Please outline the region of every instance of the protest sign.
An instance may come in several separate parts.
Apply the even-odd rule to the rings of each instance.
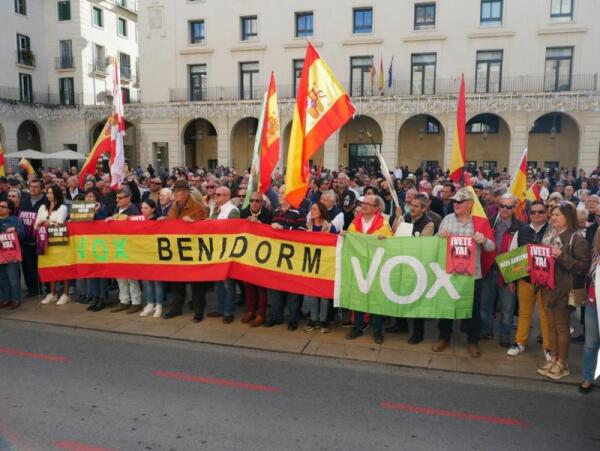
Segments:
[[[67,226],[63,224],[64,225],[56,225],[48,226],[47,229],[48,242],[48,246],[63,246],[68,244],[68,230]]]
[[[437,237],[399,238],[381,240],[374,236],[350,233],[340,239],[337,248],[337,260],[334,305],[354,310],[373,313],[387,316],[417,318],[443,318],[458,319],[471,317],[474,285],[473,276],[449,274],[445,272],[447,247],[446,239]]]
[[[15,262],[21,262],[22,258],[20,246],[18,237],[15,231],[8,233],[0,233],[0,264],[3,264]]]
[[[19,214],[19,218],[22,222],[24,226],[25,232],[25,236],[26,240],[28,239],[32,239],[34,235],[34,226],[37,215],[37,212],[21,211]]]
[[[496,261],[503,278],[506,283],[510,283],[514,281],[529,276],[529,267],[527,245],[524,245],[513,250],[499,255],[496,257]]]
[[[70,217],[71,221],[77,222],[82,221],[93,221],[95,212],[96,204],[95,202],[79,201],[74,201],[71,205],[70,213]]]
[[[549,246],[536,244],[528,244],[528,258],[530,278],[533,285],[550,289],[554,289],[555,284],[554,277],[554,258],[551,254],[551,247]]]
[[[469,275],[473,275],[475,271],[475,243],[473,237],[461,236],[451,236],[447,238],[446,261],[446,272],[451,273]]]

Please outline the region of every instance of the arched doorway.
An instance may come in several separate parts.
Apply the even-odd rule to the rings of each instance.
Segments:
[[[213,124],[209,121],[203,118],[197,118],[189,122],[184,129],[183,135],[185,162],[186,166],[193,168],[215,169],[218,164],[218,154],[217,131]]]
[[[379,169],[379,163],[374,152],[375,148],[381,151],[382,135],[382,130],[377,121],[368,116],[362,115],[358,115],[341,128],[339,136],[339,164],[350,169],[355,169],[364,168],[371,173]]]
[[[467,155],[466,167],[472,171],[476,168],[480,169],[485,173],[496,173],[507,169],[509,165],[510,143],[510,130],[506,121],[498,115],[490,113],[483,113],[475,116],[468,121],[466,125],[466,157]]]
[[[134,169],[138,164],[136,152],[136,135],[137,131],[134,124],[126,120],[125,123],[126,130],[124,141],[124,147],[125,161],[130,169]],[[92,126],[89,136],[89,150],[91,150],[102,132],[106,122],[102,121],[103,122],[98,122]],[[103,172],[109,171],[109,154],[105,154],[101,157]],[[83,152],[87,154],[89,152]]]
[[[564,113],[556,112],[552,112],[543,115],[535,119],[529,131],[528,144],[528,159],[529,167],[550,169],[563,167],[572,168],[577,166],[579,149],[579,127],[575,120],[570,116]]]
[[[252,157],[257,129],[258,123],[258,119],[251,117],[246,117],[237,122],[232,129],[231,136],[231,153],[232,157],[231,162],[231,166],[236,169],[239,174],[242,174],[249,169],[252,163]]]
[[[40,151],[42,150],[41,141],[41,135],[39,127],[36,123],[30,120],[26,120],[20,124],[17,130],[17,149],[18,151],[30,149]],[[41,165],[41,160],[31,160],[30,162],[36,171],[38,170]]]
[[[287,165],[287,160],[288,152],[290,141],[292,123],[291,121],[283,128],[282,139],[282,146],[280,166],[283,170]],[[311,157],[310,162],[311,168],[318,167],[324,167],[324,146],[321,146],[313,156]],[[330,169],[336,169],[334,168],[327,168]]]
[[[419,167],[424,169],[431,168],[439,168],[443,166],[445,135],[445,131],[439,120],[433,116],[426,114],[420,114],[409,118],[402,125],[398,133],[398,145],[397,164],[402,167],[407,166],[410,171],[414,171]],[[391,161],[387,164],[391,167]]]

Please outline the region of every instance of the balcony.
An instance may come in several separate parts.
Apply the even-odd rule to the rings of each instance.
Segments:
[[[132,72],[130,67],[124,66],[120,66],[119,70],[121,78],[126,80],[130,80],[132,79],[131,76]]]
[[[0,101],[15,103],[28,104],[39,106],[56,106],[73,107],[82,104],[83,97],[82,94],[75,94],[70,98],[61,98],[60,93],[40,92],[35,91],[22,97],[19,88],[13,87],[0,86]]]
[[[58,70],[65,70],[74,69],[74,59],[72,55],[62,55],[58,57],[55,57],[55,68]]]
[[[17,50],[16,55],[16,63],[20,65],[31,67],[36,67],[36,55],[31,50],[25,49],[20,49],[22,50]]]
[[[598,91],[598,74],[578,74],[564,80],[541,76],[525,76],[503,77],[500,83],[495,80],[479,80],[476,87],[476,79],[465,79],[466,94],[478,94],[482,95],[499,93],[508,94],[538,93],[545,92],[591,92]],[[414,85],[411,90],[411,80],[395,80],[389,88],[387,82],[381,92],[377,86],[377,82],[371,89],[369,77],[367,82],[362,84],[356,83],[342,83],[343,88],[354,97],[403,97],[427,95],[457,95],[459,91],[460,79],[438,79],[430,83],[425,83],[424,87]],[[260,100],[268,86],[258,85],[244,90],[243,96],[239,86],[227,87],[217,86],[209,86],[197,91],[191,92],[186,88],[170,88],[170,102],[237,100]],[[295,98],[294,85],[277,85],[278,99]]]
[[[115,0],[115,5],[119,7],[127,10],[133,13],[137,13],[138,8],[137,7],[137,1],[135,0]]]
[[[94,60],[92,64],[90,64],[90,73],[94,73],[100,75],[107,75],[107,66],[106,59],[102,58],[96,58],[98,59]]]

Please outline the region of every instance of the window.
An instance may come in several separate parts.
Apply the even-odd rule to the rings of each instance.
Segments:
[[[534,123],[529,133],[540,134],[556,134],[561,133],[562,117],[561,113],[549,113],[538,118]]]
[[[257,37],[257,16],[249,16],[245,17],[241,17],[241,40],[246,41]]]
[[[72,44],[72,40],[60,40],[59,43],[59,68],[64,69],[73,68]]]
[[[477,93],[501,92],[502,61],[503,61],[503,50],[491,50],[489,51],[478,51],[476,59],[476,85],[475,89]]]
[[[117,20],[117,32],[119,36],[126,37],[128,36],[127,21],[125,18],[118,17]]]
[[[489,161],[484,160],[483,163],[483,171],[487,173],[490,173],[495,174],[497,170],[497,161]]]
[[[437,53],[426,53],[422,54],[411,54],[411,94],[414,95],[435,94],[436,63],[437,59]]]
[[[558,161],[545,161],[544,164],[544,168],[551,171],[554,170],[558,170],[560,166]]]
[[[124,105],[130,103],[130,92],[129,88],[121,88],[122,101]]]
[[[466,127],[466,133],[473,134],[497,134],[499,131],[499,120],[498,116],[491,114],[479,114],[467,122]]]
[[[71,8],[70,1],[68,0],[64,1],[59,1],[57,2],[58,12],[58,20],[61,21],[66,21],[71,20]]]
[[[105,48],[98,44],[94,44],[94,71],[98,72],[105,73],[106,67]]]
[[[380,169],[380,164],[375,152],[375,150],[381,151],[381,144],[348,143],[349,169],[357,169],[363,167],[367,169],[368,173],[377,173]]]
[[[502,23],[502,18],[503,0],[481,0],[480,21],[481,25],[489,24],[494,25]]]
[[[26,1],[27,0],[14,0],[15,12],[18,14],[25,15],[27,14]]]
[[[258,98],[258,88],[257,81],[258,83],[259,63],[257,62],[243,62],[239,64],[240,72],[240,99],[244,100],[247,99],[254,99]]]
[[[207,96],[207,66],[204,64],[200,64],[196,65],[192,65],[188,66],[189,74],[189,100],[194,101],[206,100]]]
[[[427,114],[426,119],[426,129],[425,129],[427,134],[438,134],[440,133],[441,125],[439,121],[434,117]]]
[[[204,43],[205,33],[204,20],[198,20],[194,21],[190,21],[190,44],[200,44]]]
[[[551,0],[551,18],[566,18],[572,21],[573,17],[573,0]]]
[[[373,60],[373,56],[359,56],[350,58],[351,69],[350,80],[351,96],[365,96],[373,93],[373,87],[374,81],[372,76]]]
[[[17,62],[20,64],[33,67],[35,66],[35,56],[31,50],[30,43],[30,39],[27,35],[17,34]]]
[[[29,103],[33,103],[32,79],[31,75],[27,74],[19,73],[20,100],[22,102]]]
[[[296,97],[297,91],[300,80],[304,62],[304,59],[294,59],[293,62],[293,97]]]
[[[415,30],[427,28],[435,27],[436,11],[436,3],[424,3],[422,4],[415,4],[414,27]]]
[[[130,56],[127,54],[123,53],[119,53],[120,73],[121,77],[125,79],[131,79],[131,73]]]
[[[98,27],[103,28],[103,11],[101,8],[97,7],[93,6],[95,7],[92,7],[92,24]]]
[[[571,79],[573,52],[573,47],[554,47],[546,49],[546,55],[544,85],[545,91],[569,91],[571,88]]]
[[[355,8],[353,11],[353,33],[357,34],[360,33],[372,33],[372,8]]]
[[[59,78],[59,87],[60,105],[75,105],[74,84],[74,78]]]
[[[309,37],[313,36],[313,12],[304,12],[302,13],[295,13],[295,37]]]

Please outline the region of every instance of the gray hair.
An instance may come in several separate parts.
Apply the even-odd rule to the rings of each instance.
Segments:
[[[382,211],[385,209],[385,204],[382,198],[378,195],[374,195],[374,197],[378,206],[379,210]]]
[[[420,203],[422,208],[426,208],[428,204],[429,199],[428,196],[424,195],[424,193],[418,193],[414,195],[412,200],[416,200]]]
[[[334,190],[330,190],[332,189],[322,192],[321,197],[321,198],[326,197],[330,197],[333,202],[336,202],[337,200],[337,195]]]
[[[9,193],[14,193],[20,200],[21,196],[21,191],[19,189],[15,188],[11,188],[10,190],[9,188]]]
[[[515,205],[517,204],[517,200],[516,197],[509,193],[504,193],[500,198],[501,202],[502,200],[506,201],[509,200]]]

